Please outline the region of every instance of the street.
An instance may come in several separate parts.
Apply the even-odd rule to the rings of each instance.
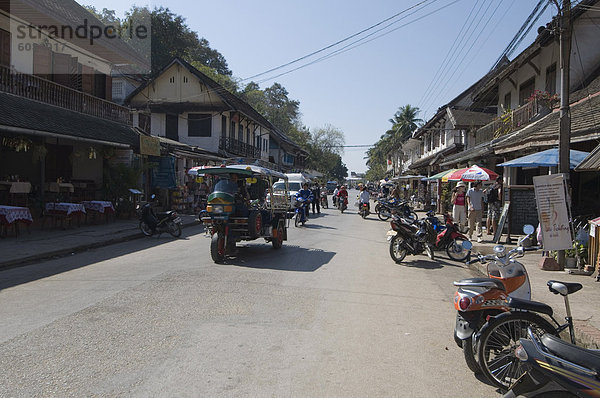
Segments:
[[[139,239],[41,263],[0,272],[0,368],[4,381],[0,386],[0,396],[12,397],[39,396],[181,396],[268,396],[445,397],[466,395],[476,397],[498,396],[496,389],[476,378],[467,367],[452,335],[456,315],[451,302],[454,280],[473,276],[465,266],[448,260],[445,252],[436,252],[436,262],[424,256],[408,256],[403,265],[396,265],[390,258],[385,235],[389,225],[372,214],[365,220],[358,217],[353,203],[357,192],[350,192],[350,209],[343,214],[331,208],[310,219],[304,228],[290,226],[288,240],[278,252],[261,240],[240,243],[238,256],[220,265],[211,262],[208,242],[201,226],[186,228],[180,240],[165,236]]]

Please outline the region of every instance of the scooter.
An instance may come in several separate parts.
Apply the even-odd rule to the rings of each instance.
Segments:
[[[322,191],[320,195],[320,203],[321,207],[326,209],[328,208],[328,204],[327,193],[326,191]]]
[[[148,202],[138,209],[140,217],[139,227],[142,233],[146,236],[151,236],[156,233],[160,234],[166,231],[174,237],[178,237],[181,236],[182,230],[182,221],[175,211],[169,211],[156,214],[153,211],[151,202]],[[155,200],[155,195],[152,195],[152,200]]]
[[[600,371],[600,351],[587,349],[574,345],[573,324],[567,295],[581,289],[583,285],[576,283],[567,283],[556,281],[549,281],[548,285],[551,292],[563,295],[565,302],[567,324],[560,327],[568,326],[570,332],[572,343],[568,343],[549,333],[539,336],[531,326],[527,331],[528,338],[520,338],[518,346],[514,350],[514,355],[521,363],[526,370],[525,374],[518,379],[503,397],[510,398],[522,395],[527,396],[552,393],[552,396],[569,397],[598,397],[600,393],[600,382],[598,378]]]
[[[308,218],[310,199],[303,198],[298,196],[295,203],[295,218],[294,223],[297,228],[300,224],[304,225]]]
[[[359,213],[364,220],[370,213],[369,209],[369,205],[366,203],[360,203],[359,201]]]
[[[457,312],[454,334],[454,339],[458,346],[462,348],[465,360],[469,369],[475,373],[480,373],[481,369],[476,359],[477,351],[477,334],[486,322],[488,317],[497,315],[510,310],[505,301],[508,296],[527,300],[531,300],[531,291],[529,278],[525,266],[515,259],[523,256],[525,251],[537,250],[537,247],[527,248],[522,248],[522,242],[533,234],[535,228],[531,225],[525,225],[523,231],[527,236],[519,240],[519,246],[509,251],[502,245],[495,245],[494,254],[483,256],[479,253],[476,259],[466,262],[469,264],[478,261],[487,265],[488,278],[471,278],[453,282],[458,288],[454,295],[454,305]],[[473,244],[466,239],[462,244],[464,249],[471,250]]]
[[[348,201],[348,200],[347,196],[339,196],[338,199],[338,207],[342,213],[347,209]]]
[[[435,235],[435,233],[429,224],[423,220],[414,221],[405,219],[396,215],[392,215],[393,219],[390,224],[392,228],[387,234],[387,238],[390,243],[389,250],[391,258],[398,264],[402,262],[407,254],[415,255],[422,254],[424,251],[430,259],[434,259],[433,249],[430,242]]]
[[[468,259],[472,251],[463,248],[463,242],[470,241],[466,236],[458,231],[458,226],[454,223],[452,218],[448,215],[444,214],[445,224],[444,226],[440,225],[438,218],[434,216],[434,211],[427,211],[425,221],[431,224],[432,227],[437,233],[436,239],[431,242],[434,250],[445,250],[449,258],[456,261],[462,262]]]

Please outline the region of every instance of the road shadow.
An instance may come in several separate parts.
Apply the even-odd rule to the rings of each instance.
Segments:
[[[304,225],[305,228],[312,229],[324,229],[337,230],[338,228],[326,226],[321,225],[317,224],[308,224],[308,223]]]
[[[0,290],[16,286],[41,279],[49,277],[97,263],[148,249],[172,242],[176,240],[188,240],[194,235],[204,234],[204,227],[200,225],[194,225],[183,229],[181,237],[174,238],[167,234],[163,234],[159,236],[144,237],[133,239],[124,239],[123,242],[127,242],[127,245],[117,244],[110,245],[110,250],[96,250],[107,247],[102,245],[69,255],[59,256],[39,260],[34,263],[20,264],[0,270]],[[67,261],[62,260],[76,254],[79,262]]]
[[[464,263],[456,262],[446,259],[434,256],[433,261],[424,255],[412,256],[407,256],[401,263],[396,265],[411,267],[412,268],[428,269],[429,270],[440,269],[447,266],[456,267],[463,267],[460,265]]]
[[[308,272],[313,272],[332,260],[336,253],[317,249],[311,249],[302,247],[295,245],[286,245],[284,241],[283,247],[276,251],[271,247],[266,245],[255,245],[239,246],[237,253],[233,256],[228,257],[225,261],[225,265],[229,265],[236,266],[259,269],[267,269],[283,271]]]

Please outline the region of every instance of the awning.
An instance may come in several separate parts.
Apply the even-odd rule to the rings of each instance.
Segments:
[[[559,152],[558,148],[554,148],[511,160],[497,165],[499,166],[510,167],[545,167],[558,166],[559,160]],[[590,153],[586,152],[574,150],[570,150],[570,168],[573,169],[579,165]]]
[[[600,145],[599,145],[575,168],[575,171],[600,171]]]
[[[417,179],[421,179],[427,177],[423,175],[401,175],[403,176],[398,176],[393,178],[393,180],[404,180]]]

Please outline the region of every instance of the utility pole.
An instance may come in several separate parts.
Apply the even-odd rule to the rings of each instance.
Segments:
[[[564,174],[566,178],[567,188],[567,200],[569,200],[570,182],[569,174],[570,172],[570,150],[571,120],[569,110],[570,61],[572,28],[571,21],[571,7],[570,0],[562,0],[562,13],[559,6],[560,20],[560,61],[561,83],[559,125],[559,172]],[[560,266],[564,268],[565,262],[565,250],[558,251],[558,261]],[[557,0],[555,3],[558,6]]]

